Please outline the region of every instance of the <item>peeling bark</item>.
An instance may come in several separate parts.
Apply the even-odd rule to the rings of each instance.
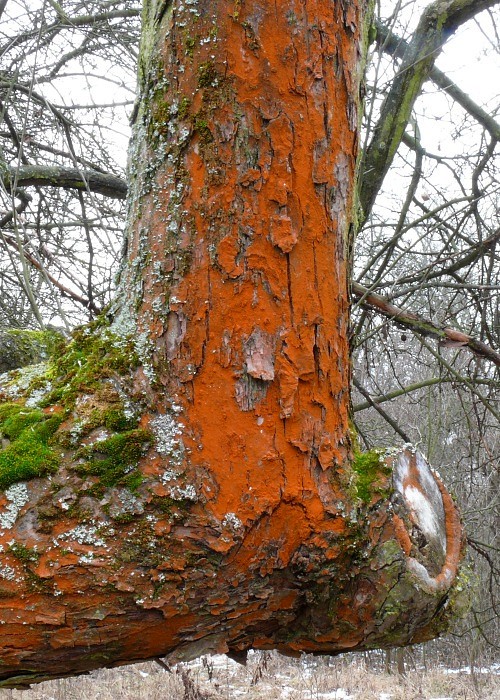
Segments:
[[[309,0],[302,4],[204,2],[146,2],[140,73],[142,100],[137,117],[132,155],[128,252],[111,326],[81,331],[47,376],[36,380],[46,391],[38,412],[20,411],[15,382],[3,388],[12,402],[2,425],[6,450],[17,456],[19,443],[31,439],[39,478],[9,483],[0,506],[0,599],[1,641],[0,686],[19,687],[51,677],[167,655],[171,663],[214,651],[240,656],[250,648],[331,653],[420,642],[437,634],[454,609],[454,589],[463,536],[453,501],[420,457],[410,452],[385,457],[376,453],[354,457],[349,425],[348,282],[348,231],[352,213],[364,2]],[[23,393],[34,404],[32,384]]]

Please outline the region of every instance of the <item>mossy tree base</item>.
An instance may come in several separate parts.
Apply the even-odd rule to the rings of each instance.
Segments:
[[[377,451],[356,454],[351,467],[345,464],[328,509],[307,508],[307,501],[285,501],[271,510],[263,503],[258,518],[242,521],[234,511],[218,522],[207,509],[215,483],[205,471],[192,482],[180,468],[182,454],[176,408],[159,416],[134,378],[142,373],[129,341],[116,337],[101,319],[91,328],[78,331],[64,355],[43,367],[5,376],[2,391],[14,398],[0,406],[0,430],[4,444],[0,456],[0,478],[5,491],[0,501],[0,611],[2,648],[0,686],[21,688],[43,680],[166,655],[173,662],[212,652],[241,656],[249,649],[277,649],[292,656],[303,651],[327,653],[415,643],[435,636],[463,606],[457,569],[461,555],[462,529],[452,500],[420,456],[409,451],[387,455]]]

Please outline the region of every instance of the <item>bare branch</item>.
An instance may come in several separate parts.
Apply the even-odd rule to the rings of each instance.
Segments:
[[[354,282],[352,286],[353,295],[360,300],[361,305],[365,308],[373,310],[393,320],[399,325],[409,329],[422,336],[432,336],[438,338],[442,344],[459,347],[467,347],[478,356],[486,358],[500,367],[500,354],[484,343],[462,332],[449,328],[441,326],[416,314],[404,310],[391,304],[387,299],[370,291],[361,285]]]
[[[403,440],[407,443],[411,443],[411,439],[409,437],[399,426],[372,398],[355,377],[353,380],[354,385],[362,395],[366,398],[368,402],[383,418]]]
[[[415,101],[420,93],[423,83],[427,80],[436,60],[446,41],[450,38],[460,25],[481,11],[498,4],[500,0],[435,0],[424,11],[412,38],[407,47],[399,70],[383,103],[379,120],[375,127],[372,139],[365,152],[361,178],[359,198],[363,213],[362,224],[369,214],[384,178],[391,164],[405,132]]]
[[[476,103],[465,93],[443,72],[434,66],[429,73],[429,77],[432,82],[448,94],[466,111],[474,117],[490,134],[496,141],[500,141],[500,124],[478,104]],[[403,39],[399,37],[392,32],[379,21],[375,21],[377,36],[377,42],[382,46],[383,50],[393,56],[403,58],[408,48],[408,43]]]
[[[25,165],[18,168],[10,167],[7,172],[4,181],[5,188],[10,191],[14,182],[21,186],[38,185],[80,190],[93,192],[117,199],[125,199],[127,192],[127,182],[116,175],[89,170],[81,170],[74,168],[55,166]]]
[[[456,377],[451,378],[445,377],[434,377],[429,379],[414,383],[382,395],[371,396],[369,401],[361,402],[352,406],[352,410],[354,413],[362,411],[385,402],[407,395],[420,389],[439,384],[454,382],[460,382],[465,383],[467,380],[463,376],[460,380]],[[476,378],[474,381],[476,385],[483,384],[490,385],[494,382],[487,380],[481,380]]]

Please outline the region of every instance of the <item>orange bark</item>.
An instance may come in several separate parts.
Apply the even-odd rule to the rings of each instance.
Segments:
[[[143,405],[141,424],[153,437],[138,466],[145,479],[134,493],[116,486],[94,496],[98,478],[74,473],[75,450],[68,450],[55,477],[28,482],[29,499],[14,505],[12,490],[3,503],[16,516],[0,534],[5,553],[12,538],[38,550],[37,561],[21,563],[7,553],[4,564],[15,573],[1,580],[1,680],[11,686],[167,654],[174,661],[213,651],[238,654],[251,647],[326,653],[407,643],[434,635],[443,623],[442,609],[456,573],[462,533],[453,505],[443,498],[430,472],[406,452],[400,459],[395,486],[382,464],[371,495],[364,503],[357,497],[348,420],[350,367],[348,349],[348,239],[353,201],[363,9],[363,0],[254,3],[199,1],[165,8],[143,71],[143,101],[136,128],[128,253],[113,325],[116,334],[133,333],[142,364],[130,380],[112,376],[113,386],[130,401]],[[97,390],[89,389],[64,427],[66,431],[97,403]],[[419,522],[418,507],[435,514],[436,526]],[[99,435],[95,426],[83,442],[93,444]],[[416,532],[424,533],[428,548],[417,541]],[[42,510],[58,513],[42,522]]]

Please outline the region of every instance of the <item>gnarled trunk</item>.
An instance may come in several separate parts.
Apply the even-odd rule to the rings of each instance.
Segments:
[[[385,459],[376,453],[354,457],[349,425],[348,280],[362,50],[364,0],[258,3],[194,0],[170,3],[146,1],[140,71],[141,94],[132,153],[128,253],[111,327],[80,332],[65,356],[27,388],[28,410],[21,411],[16,398],[0,416],[5,445],[0,457],[0,483],[6,490],[0,521],[0,591],[1,645],[0,678],[5,686],[18,686],[50,677],[169,654],[176,661],[213,651],[238,655],[250,648],[327,653],[411,643],[432,637],[442,627],[460,556],[462,533],[452,500],[421,458],[408,451]],[[28,465],[18,454],[27,445],[35,456]]]

